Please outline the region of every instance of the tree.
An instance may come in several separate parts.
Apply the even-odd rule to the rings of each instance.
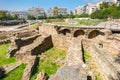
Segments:
[[[8,15],[7,13],[5,18],[8,20],[12,20],[16,18],[15,17],[9,14]]]
[[[116,19],[120,18],[120,6],[119,6],[111,5],[113,6],[109,6],[108,8],[101,9],[96,11],[91,14],[91,18],[96,19],[106,19],[110,17]]]
[[[100,9],[102,9],[110,7],[109,2],[102,2],[104,3],[100,4]]]
[[[35,20],[36,18],[32,15],[28,15],[28,19],[31,20]]]
[[[6,15],[6,12],[4,11],[0,11],[0,20],[1,20],[5,19]]]
[[[44,16],[38,16],[38,19],[46,19],[46,17]]]
[[[62,19],[65,17],[61,14],[57,16],[57,18]]]
[[[76,14],[75,17],[76,18],[80,18],[81,17],[80,14]]]
[[[90,14],[84,13],[79,16],[81,17],[89,17],[89,15]]]

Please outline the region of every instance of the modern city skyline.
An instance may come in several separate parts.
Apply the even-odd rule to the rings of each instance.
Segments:
[[[91,3],[96,3],[102,0],[1,0],[0,5],[0,9],[9,10],[26,10],[31,7],[41,7],[45,9],[46,10],[47,10],[51,7],[54,7],[55,6],[68,8],[70,10],[74,10],[75,7],[79,5],[83,5],[90,2]]]

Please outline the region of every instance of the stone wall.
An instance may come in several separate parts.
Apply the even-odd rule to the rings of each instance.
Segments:
[[[8,50],[7,58],[8,57],[13,57],[18,50],[20,50],[21,47],[28,45],[32,43],[33,43],[33,42],[38,36],[39,35],[32,37],[31,38],[21,39],[16,39],[16,38],[11,40],[11,44]]]
[[[108,52],[102,48],[101,49],[98,44],[98,47],[94,42],[91,48],[91,52],[90,52],[93,58],[95,58],[98,66],[101,71],[102,74],[104,78],[102,79],[107,80],[119,80],[120,79],[119,75],[120,77],[120,75],[117,74],[120,73],[119,65],[120,67],[120,65],[116,63],[115,62],[115,61],[112,55],[110,55],[112,54]]]
[[[36,56],[29,56],[27,57],[29,61],[28,60],[28,64],[25,69],[22,77],[22,80],[30,80],[30,79],[32,72],[36,65],[38,61]]]
[[[20,38],[32,36],[39,33],[38,32],[36,29],[29,29],[27,30],[17,31],[15,34],[17,38]]]
[[[43,25],[39,27],[39,30],[40,34],[48,34],[52,36],[52,41],[54,46],[61,48],[63,48],[68,49],[68,48],[70,45],[71,40],[71,36],[69,36],[63,35],[58,33],[55,27],[55,25],[49,24],[43,24]]]

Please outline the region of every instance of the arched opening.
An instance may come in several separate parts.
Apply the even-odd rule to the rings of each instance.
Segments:
[[[68,29],[63,29],[65,30],[61,30],[60,33],[61,34],[62,33],[64,35],[70,35],[71,31]]]
[[[82,30],[78,30],[74,32],[74,37],[80,37],[84,36],[85,32]]]
[[[90,32],[88,36],[89,40],[90,39],[97,37],[99,35],[99,31],[98,30],[94,30]]]

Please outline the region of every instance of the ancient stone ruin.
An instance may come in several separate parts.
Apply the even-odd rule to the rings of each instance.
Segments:
[[[25,68],[24,73],[22,77],[22,80],[30,80],[31,75],[33,70],[35,67],[38,60],[37,59],[38,56],[41,55],[47,50],[53,47],[54,46],[61,48],[67,49],[67,55],[65,59],[64,65],[59,69],[57,70],[56,74],[49,76],[45,73],[44,72],[40,72],[36,80],[97,80],[96,78],[96,74],[93,69],[96,67],[97,71],[99,72],[102,79],[100,80],[120,80],[120,62],[119,64],[120,48],[119,44],[120,42],[120,35],[112,34],[112,31],[108,30],[109,29],[100,28],[92,27],[94,28],[82,27],[77,27],[61,26],[43,23],[40,27],[39,25],[39,31],[37,30],[25,30],[14,32],[1,32],[0,34],[4,34],[2,33],[8,34],[6,35],[0,36],[0,38],[4,39],[3,43],[7,41],[4,40],[7,40],[11,42],[8,53],[6,56],[9,58],[10,57],[15,57],[16,59],[24,62],[27,63],[27,67]],[[89,53],[93,59],[94,63],[90,62],[90,64],[87,64],[85,60],[84,53],[85,51]]]

